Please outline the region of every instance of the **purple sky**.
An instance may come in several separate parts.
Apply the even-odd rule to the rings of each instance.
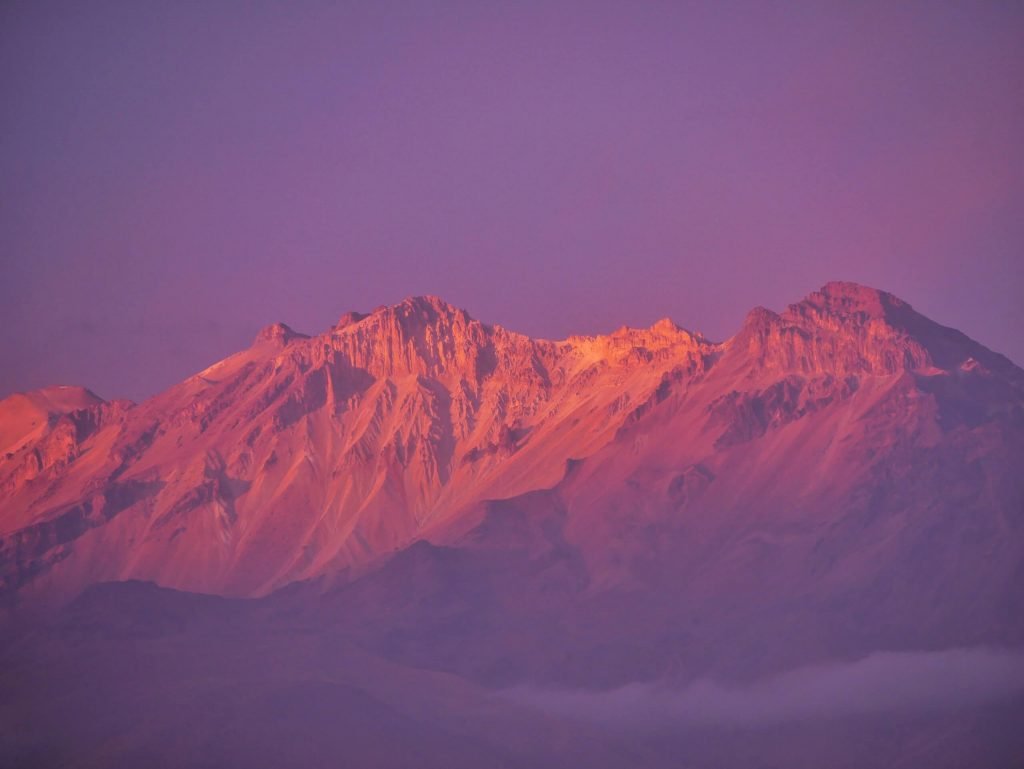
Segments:
[[[660,3],[315,3],[182,2],[4,2],[0,18],[0,395],[53,383],[84,384],[106,397],[145,397],[247,344],[261,326],[280,319],[304,331],[322,331],[348,309],[364,310],[414,294],[436,293],[487,321],[548,338],[650,323],[665,315],[717,339],[730,336],[753,305],[781,308],[831,279],[850,279],[893,291],[927,314],[1024,363],[1024,13],[1016,3]]]

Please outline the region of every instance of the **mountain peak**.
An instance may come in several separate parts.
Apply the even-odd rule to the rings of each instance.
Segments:
[[[309,339],[308,335],[294,331],[291,327],[282,322],[277,322],[263,328],[257,335],[254,340],[254,344],[259,344],[270,343],[279,346],[283,346],[296,339]]]
[[[910,304],[888,292],[855,283],[832,281],[779,314],[762,307],[751,310],[735,339],[738,346],[751,352],[760,365],[804,372],[891,374],[906,370],[932,371],[941,370],[952,371],[970,358],[1017,380],[1019,375],[1011,362],[970,339],[960,332],[941,325],[918,313]]]
[[[789,308],[789,313],[800,314],[806,308],[822,313],[840,316],[859,314],[867,318],[885,319],[893,309],[905,307],[909,309],[909,305],[891,294],[874,288],[851,282],[834,281],[825,284],[821,289],[808,295],[805,299]]]
[[[775,323],[779,322],[780,318],[779,314],[769,309],[762,306],[756,306],[747,313],[742,326],[741,333],[748,329],[762,328]]]
[[[468,313],[434,295],[407,296],[396,304],[378,306],[368,314],[352,312],[345,314],[326,336],[330,346],[351,365],[382,376],[401,375],[413,373],[428,376],[464,369],[470,371],[476,371],[475,357],[489,344],[492,329],[471,318]]]
[[[829,281],[822,286],[817,293],[832,297],[846,297],[863,299],[876,297],[879,295],[892,296],[889,293],[876,288],[852,281]]]
[[[927,322],[906,303],[889,293],[855,283],[832,281],[779,314],[762,307],[755,308],[748,314],[737,340],[741,348],[749,350],[761,367],[809,373],[813,372],[843,375],[862,373],[892,374],[902,370],[927,369],[936,364],[925,341],[919,337]]]
[[[669,334],[673,334],[682,331],[681,327],[677,324],[669,317],[664,317],[651,325],[649,330],[656,333]]]
[[[407,297],[397,304],[380,306],[374,309],[369,317],[381,319],[385,324],[408,334],[415,334],[427,327],[439,324],[445,325],[459,322],[465,324],[472,320],[467,312],[434,295],[416,295]]]
[[[68,410],[74,408],[81,408],[104,403],[103,399],[87,388],[75,385],[52,385],[22,394],[31,399],[38,402],[43,402],[58,410]]]
[[[435,295],[411,295],[394,305],[381,305],[374,310],[373,314],[391,313],[404,314],[417,313],[431,315],[439,315],[448,316],[458,313],[463,313],[464,311]]]
[[[429,295],[417,295],[407,296],[400,304],[421,309],[428,308],[443,312],[462,311],[439,296]]]
[[[337,324],[335,325],[334,330],[340,330],[359,322],[363,320],[369,315],[355,311],[348,311],[342,315]]]

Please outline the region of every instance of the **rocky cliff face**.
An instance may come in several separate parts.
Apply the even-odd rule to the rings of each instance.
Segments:
[[[11,446],[0,468],[6,494],[0,519],[4,584],[9,591],[32,584],[61,593],[98,579],[140,577],[181,588],[233,594],[257,594],[295,580],[344,572],[411,543],[427,525],[444,520],[481,498],[512,495],[555,483],[570,458],[591,452],[656,391],[668,371],[702,372],[716,347],[666,322],[647,330],[624,329],[609,336],[554,342],[536,340],[479,322],[434,297],[419,297],[363,315],[351,313],[326,333],[310,338],[278,323],[261,331],[251,348],[214,365],[150,401],[134,407],[95,403],[48,419],[50,427]]]
[[[590,585],[624,586],[639,581],[677,546],[686,553],[730,526],[776,531],[808,518],[808,548],[860,504],[864,526],[910,508],[922,514],[952,482],[939,477],[902,502],[878,494],[895,473],[932,477],[962,458],[956,493],[984,512],[988,526],[1014,527],[1019,485],[1000,470],[1020,462],[1023,374],[1015,365],[959,334],[927,320],[890,294],[836,282],[779,314],[755,309],[734,338],[715,344],[664,320],[647,329],[623,329],[606,336],[540,341],[480,322],[435,297],[418,297],[365,314],[349,313],[325,333],[308,338],[279,323],[262,330],[252,345],[141,405],[107,404],[83,394],[58,407],[34,406],[36,418],[14,417],[45,396],[15,396],[2,403],[5,451],[0,456],[0,571],[7,594],[68,596],[95,581],[138,578],[177,588],[230,595],[259,595],[296,581],[320,578],[337,585],[371,569],[420,538],[449,544],[495,518],[484,503],[550,489],[558,497],[560,538],[579,555]],[[842,558],[823,545],[805,556],[824,568]],[[739,560],[779,541],[776,533],[764,533]],[[664,531],[687,532],[678,543]]]

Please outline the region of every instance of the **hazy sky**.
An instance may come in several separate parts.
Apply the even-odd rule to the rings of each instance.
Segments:
[[[502,3],[13,2],[5,0],[0,15],[0,394],[55,383],[84,384],[104,396],[144,397],[246,345],[262,325],[281,319],[304,331],[322,331],[348,309],[369,309],[413,294],[436,293],[483,320],[548,338],[651,323],[664,315],[719,340],[734,333],[747,310],[758,304],[779,309],[831,279],[854,280],[893,291],[933,317],[1024,363],[1024,10],[1013,2],[807,3],[650,2]]]

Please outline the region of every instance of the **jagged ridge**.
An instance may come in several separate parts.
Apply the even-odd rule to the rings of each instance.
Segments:
[[[444,536],[472,525],[480,500],[512,497],[559,484],[571,459],[641,456],[655,415],[670,425],[679,463],[694,480],[717,474],[709,457],[740,450],[790,426],[832,417],[844,403],[851,414],[892,398],[921,394],[921,403],[901,405],[900,424],[913,417],[920,432],[1019,416],[1022,372],[1011,363],[958,333],[925,319],[896,297],[852,284],[832,283],[780,314],[757,308],[734,338],[715,344],[664,319],[647,329],[622,329],[606,336],[540,341],[480,322],[436,297],[415,297],[367,314],[349,313],[327,332],[310,338],[279,323],[262,330],[252,346],[140,405],[91,403],[54,415],[54,428],[12,447],[0,465],[5,501],[0,509],[0,561],[6,588],[68,594],[97,579],[142,578],[179,588],[248,596],[297,580],[357,573],[422,536]],[[966,409],[983,387],[985,406]],[[614,496],[606,482],[592,486]]]

